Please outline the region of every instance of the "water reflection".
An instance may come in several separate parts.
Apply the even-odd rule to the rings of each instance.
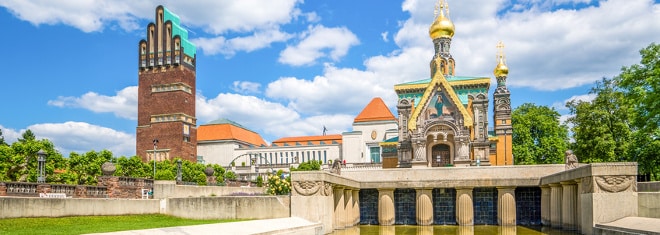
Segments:
[[[409,225],[393,226],[385,226],[363,225],[334,231],[331,235],[436,235],[445,234],[468,235],[490,235],[494,234],[503,235],[539,235],[543,234],[552,235],[573,235],[579,233],[558,230],[547,227],[535,227],[513,226],[491,226],[487,225],[469,226],[453,226],[449,225],[431,226],[413,226]]]

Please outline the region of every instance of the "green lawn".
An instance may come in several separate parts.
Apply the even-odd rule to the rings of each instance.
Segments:
[[[197,220],[180,218],[157,214],[152,215],[138,215],[116,216],[84,216],[53,218],[26,218],[0,219],[0,234],[5,235],[35,235],[44,234],[53,235],[60,234],[64,235],[75,234],[95,233],[119,231],[154,228],[205,224],[240,221],[241,220]]]

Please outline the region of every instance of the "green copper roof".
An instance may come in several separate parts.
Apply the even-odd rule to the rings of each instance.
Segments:
[[[212,121],[202,125],[213,125],[224,124],[228,124],[236,126],[246,130],[251,130],[245,127],[238,123],[228,119],[222,118]]]
[[[167,9],[167,8],[163,7],[164,11],[164,22],[171,21],[172,23],[172,37],[179,35],[181,39],[181,43],[183,48],[183,53],[189,56],[194,58],[196,53],[196,48],[194,44],[188,40],[188,34],[187,30],[180,26],[180,20],[178,16]]]
[[[461,81],[474,80],[486,78],[484,77],[464,76],[445,76],[446,80],[450,82],[455,81]],[[427,78],[429,79],[425,79],[414,81],[398,84],[396,85],[411,85],[424,84],[428,84],[431,80],[431,78]]]

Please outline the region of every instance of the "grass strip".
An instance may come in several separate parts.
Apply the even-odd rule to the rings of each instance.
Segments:
[[[135,215],[113,216],[82,216],[51,218],[22,218],[0,219],[0,234],[7,235],[30,235],[41,234],[64,235],[94,233],[121,231],[156,228],[205,224],[220,223],[242,221],[244,220],[198,220],[181,218],[158,214],[153,214],[149,215]]]

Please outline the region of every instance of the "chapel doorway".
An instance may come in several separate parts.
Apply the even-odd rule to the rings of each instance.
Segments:
[[[432,166],[435,167],[441,167],[451,163],[450,160],[450,146],[445,144],[439,144],[432,147]]]

